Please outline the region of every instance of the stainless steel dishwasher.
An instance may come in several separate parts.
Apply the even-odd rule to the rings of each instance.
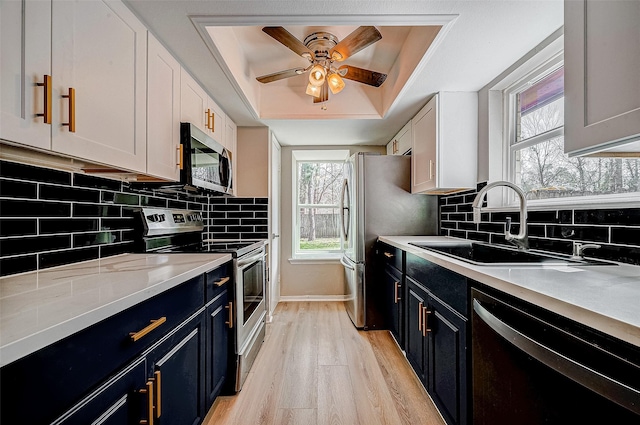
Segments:
[[[473,424],[477,425],[596,424],[640,424],[640,348],[630,345],[536,306],[499,293],[492,295],[472,288],[472,364]]]

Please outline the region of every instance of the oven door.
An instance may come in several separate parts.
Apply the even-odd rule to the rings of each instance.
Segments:
[[[188,123],[181,123],[181,141],[184,151],[184,163],[181,176],[183,183],[199,188],[211,189],[218,192],[232,194],[232,184],[231,153],[220,144],[193,125]]]
[[[262,247],[237,259],[236,282],[236,299],[237,341],[239,353],[245,351],[245,346],[250,339],[253,333],[265,319],[266,310],[265,293],[265,249]]]

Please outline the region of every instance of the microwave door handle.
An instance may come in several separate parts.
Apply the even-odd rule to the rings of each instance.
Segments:
[[[225,193],[230,193],[231,188],[232,184],[232,174],[233,176],[232,168],[232,164],[230,156],[228,151],[226,148],[223,150],[222,157],[226,159],[227,167],[228,178],[227,181],[228,181],[227,186],[225,190]],[[221,172],[222,174],[222,169]]]

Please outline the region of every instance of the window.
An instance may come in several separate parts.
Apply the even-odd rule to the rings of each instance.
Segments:
[[[548,200],[554,198],[599,197],[623,194],[638,196],[640,191],[640,160],[635,158],[609,158],[585,157],[569,158],[564,152],[564,67],[557,61],[552,65],[547,65],[505,91],[505,103],[508,111],[509,129],[507,142],[509,179],[524,189],[529,200]]]
[[[323,258],[335,256],[343,250],[340,231],[340,208],[344,161],[348,158],[349,151],[336,151],[330,150],[306,151],[293,151],[293,194],[295,198],[293,204],[293,254],[294,258]]]

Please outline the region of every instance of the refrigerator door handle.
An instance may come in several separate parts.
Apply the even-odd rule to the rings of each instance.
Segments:
[[[341,191],[341,206],[340,211],[342,230],[345,241],[348,239],[349,223],[345,222],[345,210],[349,211],[349,206],[345,207],[345,193],[348,193],[348,180],[344,179]]]
[[[340,261],[342,265],[346,268],[350,270],[355,270],[355,265],[349,264],[347,261],[346,262],[344,257],[341,257]]]

